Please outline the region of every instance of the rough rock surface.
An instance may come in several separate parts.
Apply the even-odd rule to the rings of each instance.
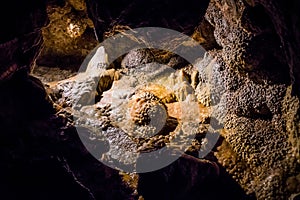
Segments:
[[[122,76],[113,82],[112,87],[105,90],[98,103],[85,105],[79,104],[74,106],[75,101],[69,101],[69,99],[78,99],[82,94],[82,89],[78,89],[73,82],[84,83],[85,89],[91,92],[97,89],[89,84],[90,76],[88,72],[94,67],[99,65],[92,61],[101,62],[100,57],[104,57],[105,52],[101,51],[105,47],[100,47],[96,52],[89,62],[85,72],[80,73],[71,79],[67,79],[50,86],[55,94],[55,87],[60,87],[63,92],[68,92],[68,99],[60,98],[55,99],[68,102],[60,112],[72,114],[75,120],[70,119],[79,129],[86,128],[89,132],[78,131],[88,150],[98,159],[112,167],[130,171],[137,171],[151,165],[160,163],[158,155],[165,155],[180,158],[169,166],[156,172],[138,174],[138,184],[132,188],[138,190],[140,195],[148,199],[183,198],[198,199],[196,198],[218,199],[222,193],[211,195],[213,189],[225,192],[227,187],[233,187],[237,192],[236,194],[228,193],[232,198],[239,198],[244,196],[242,191],[226,174],[223,169],[220,175],[218,164],[214,160],[198,159],[198,151],[202,146],[209,145],[210,141],[205,141],[204,137],[207,133],[205,115],[197,112],[200,107],[193,93],[193,88],[184,76],[181,69],[175,70],[166,65],[162,66],[156,63],[143,64],[144,60],[136,61],[136,57],[123,58],[129,63],[133,63],[131,59],[137,62],[127,69],[120,69]],[[153,177],[162,178],[161,188],[155,186],[156,190],[162,190],[158,195],[153,195],[148,184],[153,184]],[[149,109],[153,109],[157,105],[162,106],[164,111],[162,119],[156,116],[152,119],[153,112],[144,109],[144,105]],[[105,67],[92,73],[102,83],[103,74],[107,72]],[[174,188],[180,187],[180,179],[184,179],[187,185],[181,188],[178,192],[174,192]],[[105,137],[109,144],[105,149],[102,144],[97,144],[97,140],[102,141]],[[172,180],[172,187],[168,188],[164,185],[171,184],[168,180]],[[140,106],[134,106],[138,98],[139,100]],[[164,128],[156,126],[164,123]],[[226,181],[230,182],[229,186],[224,185]],[[150,156],[149,152],[158,152]],[[94,142],[87,138],[93,138]],[[193,156],[187,156],[184,152]],[[203,187],[199,191],[197,187]],[[79,91],[74,93],[68,91]],[[192,172],[187,175],[187,171]],[[218,185],[212,189],[213,185]],[[168,119],[171,115],[173,118]]]
[[[173,121],[177,121],[194,120],[198,117],[198,122],[200,122],[201,118],[196,111],[200,108],[196,101],[192,88],[184,77],[181,70],[177,71],[167,66],[162,66],[155,63],[150,63],[143,65],[142,61],[129,68],[128,72],[123,71],[124,69],[119,70],[121,75],[120,80],[112,78],[108,80],[105,75],[112,71],[112,76],[119,73],[114,69],[105,70],[108,64],[105,58],[108,57],[104,50],[104,46],[100,46],[87,65],[86,70],[69,79],[47,84],[53,101],[61,107],[69,108],[74,117],[80,119],[75,121],[75,125],[84,126],[92,131],[94,130],[98,119],[99,123],[98,129],[101,131],[94,134],[105,135],[112,135],[110,139],[110,146],[112,150],[108,153],[116,159],[116,154],[125,155],[128,150],[134,151],[138,150],[138,145],[147,148],[147,145],[137,144],[133,148],[134,141],[130,141],[129,137],[144,138],[150,135],[160,134],[168,135],[173,129],[169,127],[171,124],[168,115],[168,108],[182,107],[189,103],[190,109],[181,110],[177,115],[173,115],[175,112],[171,108],[170,113],[174,117]],[[106,107],[109,111],[104,120],[103,114],[98,112],[99,107]],[[99,102],[97,103],[95,91],[103,91],[99,96]],[[179,128],[174,131],[173,136],[179,135],[181,129]],[[112,137],[124,139],[118,141]],[[120,136],[127,134],[127,139]],[[166,126],[159,126],[165,122]],[[135,155],[128,154],[130,158]],[[193,103],[197,107],[191,107]],[[135,56],[130,59],[136,60]],[[107,80],[112,83],[106,84]],[[164,139],[161,136],[157,139]],[[173,102],[173,106],[168,105]],[[113,150],[115,147],[119,151]],[[153,143],[157,142],[150,139]],[[102,87],[107,85],[111,87]]]
[[[84,59],[88,54],[98,43],[95,36],[93,23],[87,16],[87,8],[84,0],[64,0],[47,6],[47,12],[50,23],[42,29],[42,33],[44,40],[43,50],[41,52],[37,60],[37,65],[51,67],[57,67],[65,69],[72,69],[73,71],[77,71]]]
[[[293,195],[298,193],[298,183],[295,178],[299,172],[299,106],[298,102],[299,86],[299,56],[299,32],[296,27],[299,22],[299,17],[294,9],[299,8],[299,2],[294,2],[254,0],[246,1],[225,0],[219,1],[211,0],[206,11],[205,19],[199,23],[194,33],[193,37],[205,46],[210,56],[216,59],[212,62],[208,59],[199,64],[199,74],[198,97],[204,104],[213,106],[213,117],[226,128],[222,133],[224,141],[216,154],[219,161],[242,187],[248,193],[259,199],[286,199]],[[127,2],[122,2],[116,12],[101,12],[104,14],[98,14],[94,11],[102,5],[96,1],[87,1],[91,5],[89,13],[95,24],[99,39],[125,29],[132,28],[149,24],[171,28],[173,24],[155,23],[155,19],[141,23],[143,17],[132,19],[130,15],[138,3],[133,3],[127,7]],[[114,19],[110,25],[105,19]],[[123,10],[122,14],[118,16],[118,9]],[[107,9],[113,4],[107,4]],[[297,186],[288,186],[292,183]],[[203,28],[208,30],[202,32]]]
[[[9,12],[1,12],[0,18],[3,29],[0,36],[0,97],[1,153],[0,178],[1,198],[10,199],[137,199],[139,194],[147,199],[179,198],[197,198],[218,199],[227,197],[233,199],[299,199],[300,172],[299,99],[300,89],[299,56],[299,1],[269,0],[237,0],[183,1],[179,3],[168,1],[113,1],[87,0],[88,15],[93,21],[96,33],[100,42],[107,37],[126,29],[145,26],[160,26],[177,30],[191,35],[205,47],[213,60],[208,57],[197,64],[199,71],[199,85],[195,84],[198,100],[206,106],[210,106],[215,129],[225,126],[220,132],[223,137],[215,150],[205,158],[211,162],[199,160],[193,150],[186,151],[194,157],[184,156],[168,167],[156,172],[139,175],[138,185],[128,186],[119,172],[101,164],[86,151],[78,137],[67,109],[62,109],[57,114],[49,101],[43,83],[29,75],[43,44],[43,36],[41,28],[52,22],[47,16],[46,3],[64,13],[56,15],[78,20],[82,26],[91,26],[86,20],[83,1],[41,1],[30,1],[11,0],[1,4],[1,8]],[[86,114],[83,121],[107,128],[107,107],[93,105],[82,108]],[[121,143],[124,137],[116,138],[117,129],[109,127],[110,134],[107,140],[97,136],[98,145],[94,145],[90,139],[91,148],[96,148],[101,156],[106,151],[109,142]],[[74,45],[72,50],[64,51],[81,57],[85,52],[77,51]],[[101,116],[101,120],[95,121],[89,120],[88,114]],[[72,26],[71,36],[83,33]],[[84,125],[81,130],[88,135],[94,134]],[[70,8],[79,15],[75,17],[67,14]],[[164,136],[153,142],[159,147]],[[114,150],[120,153],[121,146],[116,145]],[[210,171],[203,175],[201,169]],[[57,2],[62,2],[61,6],[57,8]],[[111,76],[106,74],[107,80],[111,80]],[[102,88],[110,88],[108,83]],[[195,140],[196,151],[199,145]],[[90,49],[83,46],[79,49]],[[214,161],[220,166],[215,167]],[[243,194],[244,190],[248,195]]]
[[[5,27],[0,37],[1,66],[0,71],[0,122],[1,128],[0,135],[1,139],[0,152],[0,175],[1,199],[75,199],[130,199],[132,191],[127,186],[123,185],[119,172],[102,165],[90,155],[82,145],[74,128],[67,122],[67,117],[56,115],[48,99],[43,83],[36,78],[29,75],[34,65],[35,60],[41,49],[40,48],[43,42],[41,28],[48,24],[45,1],[22,1],[14,0],[1,3],[1,7],[6,9],[8,16],[3,16],[1,11],[1,26]]]
[[[299,174],[299,121],[299,109],[298,98],[294,95],[300,86],[294,78],[299,76],[295,68],[299,62],[297,57],[293,56],[299,50],[288,42],[292,39],[298,46],[295,29],[289,26],[300,19],[287,11],[288,5],[282,2],[268,1],[255,1],[247,2],[226,0],[222,1],[211,0],[205,16],[214,28],[215,39],[222,49],[210,52],[215,58],[215,62],[205,61],[199,64],[200,72],[200,80],[205,80],[200,83],[198,89],[199,99],[209,99],[214,108],[213,115],[218,121],[224,125],[225,130],[222,134],[225,139],[223,143],[215,154],[220,162],[226,169],[245,190],[249,194],[254,193],[257,199],[287,199],[299,191],[293,187],[287,187],[289,181]],[[293,20],[286,24],[286,19],[293,15]],[[295,187],[299,188],[299,183],[294,182]],[[210,92],[204,93],[203,88]]]
[[[208,0],[198,2],[192,0],[173,2],[166,0],[160,1],[162,0],[142,1],[138,0],[130,1],[132,0],[113,1],[107,0],[103,1],[95,0],[87,0],[89,17],[93,20],[98,37],[100,41],[112,34],[116,33],[121,29],[127,28],[148,27],[164,27],[179,31],[190,35],[194,30],[194,29],[202,18],[208,4]]]

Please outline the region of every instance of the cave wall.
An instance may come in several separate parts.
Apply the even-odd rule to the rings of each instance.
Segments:
[[[69,0],[67,1],[58,1],[47,5],[47,15],[49,19],[49,24],[45,27],[42,28],[42,34],[44,41],[42,50],[36,62],[37,66],[56,67],[62,69],[68,69],[77,72],[84,59],[93,48],[95,48],[98,43],[94,30],[93,22],[88,18],[86,5],[84,0],[78,1]]]
[[[204,84],[214,95],[213,105],[215,109],[215,114],[219,121],[224,124],[225,131],[221,135],[226,139],[215,154],[218,159],[248,193],[254,193],[258,199],[286,199],[299,192],[299,183],[295,178],[299,173],[299,129],[299,123],[297,115],[299,108],[297,95],[299,86],[295,78],[299,75],[297,71],[299,60],[294,56],[298,49],[291,50],[297,45],[297,34],[292,27],[298,23],[299,18],[292,14],[290,6],[297,4],[290,1],[290,5],[285,2],[246,1],[210,1],[205,17],[214,27],[214,35],[217,42],[223,49],[213,52],[217,62],[211,66],[205,66],[213,72],[212,80]],[[202,77],[208,77],[203,72]]]
[[[299,1],[235,0],[187,1],[171,6],[169,1],[131,1],[109,1],[87,0],[88,13],[94,24],[99,42],[123,29],[146,26],[160,26],[174,29],[195,36],[216,60],[214,64],[209,66],[198,64],[201,69],[210,68],[214,72],[210,82],[201,82],[199,87],[209,87],[211,92],[216,94],[212,104],[216,111],[216,118],[224,124],[223,142],[215,154],[218,160],[247,193],[255,196],[259,199],[286,199],[299,192],[300,155],[299,126],[299,47]],[[113,196],[117,199],[129,199],[132,191],[122,184],[117,172],[101,165],[91,158],[86,158],[87,154],[77,138],[74,130],[64,129],[67,123],[64,118],[55,115],[42,83],[30,74],[43,45],[42,28],[49,24],[46,5],[51,5],[54,1],[24,1],[12,0],[1,6],[9,11],[7,16],[2,11],[0,19],[3,29],[0,38],[0,73],[1,95],[0,99],[1,151],[1,186],[7,199],[27,198],[38,199],[57,198],[108,199]],[[207,27],[208,35],[198,33],[202,26]],[[199,75],[206,78],[205,71]],[[11,193],[12,188],[19,193]],[[83,172],[87,167],[90,172]],[[29,185],[28,179],[34,180]],[[97,178],[93,177],[97,173]]]
[[[222,135],[225,140],[215,153],[219,161],[242,187],[248,194],[252,194],[259,199],[286,199],[299,192],[299,164],[299,102],[298,98],[299,90],[299,56],[299,32],[296,27],[299,23],[299,16],[295,13],[300,4],[295,1],[271,1],[211,0],[205,12],[205,18],[200,8],[194,14],[195,4],[186,1],[184,6],[174,2],[174,7],[178,6],[179,10],[174,9],[174,13],[166,7],[162,6],[161,18],[166,20],[158,20],[152,16],[151,9],[145,9],[147,12],[139,13],[144,8],[154,7],[158,4],[153,1],[140,5],[138,0],[130,4],[125,1],[121,3],[115,8],[113,2],[90,0],[88,2],[89,14],[95,25],[98,38],[105,38],[123,29],[145,26],[159,26],[174,29],[188,34],[201,43],[215,60],[210,66],[199,63],[200,75],[200,80],[210,80],[201,82],[198,87],[199,99],[210,99],[216,119],[225,126]],[[178,20],[173,24],[171,19],[182,16],[174,14],[178,12],[188,18],[187,22],[188,26]],[[208,88],[210,92],[206,95],[200,91]],[[201,1],[202,6],[207,6],[205,2]],[[197,19],[197,13],[202,14]],[[207,75],[207,71],[213,72]]]
[[[58,3],[51,1],[24,1],[14,0],[1,3],[1,8],[5,8],[6,12],[1,12],[1,24],[3,28],[0,37],[0,88],[1,92],[0,99],[0,157],[1,161],[0,168],[0,198],[9,200],[24,199],[129,199],[132,192],[122,182],[118,172],[100,164],[87,152],[80,141],[74,127],[69,126],[66,117],[56,115],[52,104],[48,98],[43,83],[38,79],[31,75],[36,59],[41,51],[43,43],[42,28],[46,27],[50,22],[47,15],[46,6],[52,3]]]
[[[173,2],[166,0],[161,1],[157,0],[147,1],[136,0],[130,1],[131,0],[111,1],[107,0],[101,1],[87,0],[88,10],[88,16],[92,19],[95,26],[96,32],[100,41],[125,29],[132,28],[152,26],[155,27],[163,27],[172,29],[189,35],[193,33],[195,27],[201,20],[205,12],[208,2],[207,0],[201,1],[188,0],[186,1]]]

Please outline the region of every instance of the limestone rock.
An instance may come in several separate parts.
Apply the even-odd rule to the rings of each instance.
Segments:
[[[154,57],[151,51],[146,49],[140,49],[136,50],[132,50],[127,54],[126,55],[123,59],[121,65],[124,68],[130,68],[135,67],[139,65],[142,65],[148,63],[154,62]]]
[[[198,97],[206,99],[213,105],[212,114],[224,127],[227,131],[222,134],[225,140],[215,154],[219,161],[247,192],[255,194],[258,199],[287,199],[292,193],[284,186],[289,177],[299,173],[297,166],[297,158],[289,154],[296,149],[297,139],[288,139],[294,138],[298,131],[289,129],[287,113],[297,112],[298,106],[288,110],[286,105],[294,104],[295,100],[290,96],[291,92],[288,85],[292,84],[289,74],[290,69],[287,65],[286,58],[281,54],[280,45],[284,45],[284,41],[278,37],[278,32],[273,26],[277,23],[285,23],[277,18],[274,23],[274,16],[267,14],[276,2],[255,2],[255,5],[250,6],[239,1],[215,1],[211,1],[206,14],[206,18],[214,28],[214,34],[217,42],[223,49],[209,52],[216,58],[214,62],[204,60],[199,65],[199,76],[200,82],[197,89]],[[257,16],[263,17],[257,20]],[[297,126],[295,121],[293,127]],[[209,92],[204,92],[204,88]]]
[[[44,47],[37,61],[37,65],[52,67],[58,67],[75,71],[79,70],[80,64],[88,54],[98,43],[94,34],[92,23],[88,17],[85,2],[77,0],[71,0],[69,1],[63,1],[63,5],[58,5],[54,4],[48,5],[47,11],[50,22],[48,26],[43,29]]]

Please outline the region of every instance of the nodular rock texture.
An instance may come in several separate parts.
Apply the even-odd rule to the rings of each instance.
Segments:
[[[82,145],[74,128],[65,113],[56,113],[42,83],[30,74],[42,49],[43,41],[48,38],[43,34],[42,29],[54,23],[46,8],[61,5],[61,10],[65,12],[65,1],[31,1],[11,0],[1,4],[1,8],[9,12],[1,12],[0,22],[3,27],[0,38],[0,120],[1,154],[0,176],[1,198],[8,199],[137,199],[140,194],[146,199],[174,198],[172,191],[177,190],[177,197],[220,199],[218,195],[210,196],[198,187],[217,187],[221,197],[235,199],[296,199],[300,192],[300,139],[299,126],[300,62],[299,1],[269,0],[224,0],[196,1],[190,0],[179,3],[172,1],[114,1],[86,0],[86,10],[82,1],[67,1],[82,24],[90,30],[93,26],[99,42],[114,34],[130,28],[149,26],[157,26],[169,28],[188,34],[204,46],[209,56],[195,65],[199,71],[199,83],[196,88],[197,97],[213,109],[213,118],[224,128],[220,133],[223,139],[213,151],[211,161],[216,163],[221,170],[220,178],[213,172],[208,182],[201,180],[202,174],[195,171],[182,174],[184,170],[204,169],[198,158],[183,157],[167,168],[156,172],[141,175],[137,188],[131,187],[124,182],[119,172],[103,165],[93,158]],[[79,55],[73,46],[67,46],[75,51],[61,51],[59,56]],[[72,29],[69,34],[76,36],[78,29]],[[162,191],[162,195],[154,195],[155,191]],[[93,25],[86,21],[88,16],[92,20]],[[191,186],[182,186],[181,181]],[[107,140],[100,143],[106,146]],[[93,42],[92,36],[86,36]],[[232,188],[232,193],[226,193]],[[234,192],[238,188],[238,195]]]

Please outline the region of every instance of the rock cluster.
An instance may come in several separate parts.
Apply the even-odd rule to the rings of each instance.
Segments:
[[[191,0],[179,2],[165,0],[141,1],[92,0],[82,1],[71,0],[27,1],[11,0],[0,6],[9,12],[0,12],[3,30],[0,37],[0,100],[1,150],[0,183],[2,198],[8,199],[138,199],[140,195],[147,199],[218,199],[226,197],[233,199],[299,199],[300,148],[299,117],[300,72],[299,67],[299,1],[267,0],[225,0],[195,1]],[[72,79],[44,84],[30,74],[36,63],[59,67],[70,67],[71,63],[77,65],[98,42],[123,30],[145,26],[156,26],[174,29],[190,35],[208,51],[207,56],[192,67],[178,56],[161,51],[143,50],[132,51],[110,66],[103,65],[93,68],[78,79]],[[116,109],[125,100],[134,99],[135,91],[130,89],[116,92],[118,80],[123,81],[122,75],[129,75],[127,81],[135,86],[140,84],[137,78],[143,71],[151,69],[153,61],[172,67],[175,72],[170,74],[179,81],[166,90],[152,85],[143,91],[152,93],[160,111],[166,111],[168,118],[160,133],[148,139],[134,138],[120,127],[128,115]],[[130,162],[138,157],[141,152],[148,152],[170,146],[176,147],[186,153],[171,165],[152,173],[139,174],[135,184],[129,185],[123,184],[127,176],[98,162],[87,150],[98,152],[97,157],[109,162],[120,161],[131,167]],[[185,107],[185,112],[200,115],[196,123],[181,123],[183,111],[177,103],[181,102],[200,101],[203,113],[194,113],[194,104]],[[210,141],[204,138],[205,133],[213,136],[219,132],[222,136],[205,160],[199,158],[198,149],[204,147],[210,148]],[[147,126],[149,114],[157,115],[146,108],[137,113],[133,108],[133,124]],[[187,149],[182,149],[182,143],[192,140],[189,135],[176,134],[187,128],[195,135]],[[88,146],[83,146],[74,126],[79,125]],[[139,164],[148,161],[143,157],[139,157]],[[115,104],[108,105],[116,93]],[[151,106],[152,102],[137,100]],[[79,106],[75,109],[70,108],[74,103]],[[141,115],[146,110],[145,121]],[[168,85],[170,82],[159,82]]]
[[[98,42],[94,33],[92,21],[88,18],[86,5],[84,0],[64,0],[47,6],[47,13],[50,23],[42,29],[42,33],[44,41],[42,50],[36,62],[38,66],[56,67],[77,71],[84,59],[92,49],[96,46]]]

